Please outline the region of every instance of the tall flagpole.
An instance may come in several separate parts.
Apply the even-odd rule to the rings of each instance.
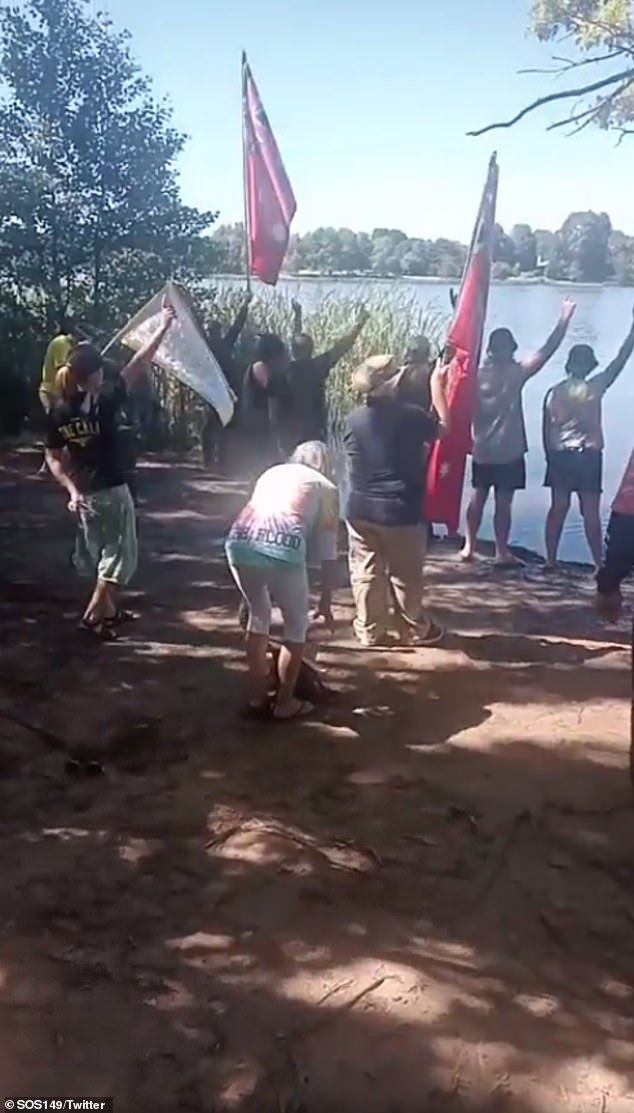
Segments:
[[[246,116],[247,110],[247,59],[246,52],[242,51],[242,135],[243,157],[243,190],[244,212],[244,234],[245,268],[246,285],[247,293],[251,293],[250,248],[249,212],[247,181],[248,165],[247,155],[248,141]]]

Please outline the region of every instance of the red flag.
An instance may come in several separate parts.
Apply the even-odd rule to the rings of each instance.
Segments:
[[[467,454],[471,451],[471,429],[475,400],[476,378],[480,357],[489,291],[498,183],[498,167],[495,153],[490,160],[487,177],[452,322],[448,333],[447,342],[455,351],[447,376],[447,397],[451,419],[449,433],[435,444],[430,455],[427,480],[426,517],[430,522],[444,524],[454,534],[458,528]]]
[[[245,54],[242,63],[243,87],[243,147],[246,230],[249,271],[267,284],[275,285],[288,247],[291,223],[296,211],[296,201]]]

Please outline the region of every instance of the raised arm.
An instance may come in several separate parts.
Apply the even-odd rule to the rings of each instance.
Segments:
[[[592,377],[590,381],[599,383],[603,392],[610,388],[620,375],[634,351],[634,316],[628,333],[616,356],[605,369],[604,371],[597,375]]]
[[[539,372],[551,358],[560,346],[567,332],[571,320],[576,308],[576,303],[569,298],[565,298],[563,302],[560,317],[554,329],[542,347],[532,355],[521,359],[520,364],[527,379]]]
[[[245,296],[243,303],[233,323],[226,333],[224,339],[224,343],[230,350],[233,349],[239,338],[246,323],[250,305],[253,297],[252,293],[248,292]]]
[[[303,329],[303,316],[301,303],[294,298],[291,303],[293,315],[293,322],[292,335],[295,337],[301,334]]]
[[[356,326],[342,337],[329,349],[316,358],[322,367],[326,372],[335,366],[338,361],[352,348],[358,337],[369,319],[370,315],[366,308],[362,308],[359,313]]]
[[[430,379],[430,393],[432,406],[436,413],[439,420],[441,433],[447,432],[450,424],[450,413],[446,395],[446,382],[448,367],[444,362],[438,361],[432,372]]]
[[[161,325],[150,339],[132,358],[122,370],[121,377],[128,388],[143,374],[145,362],[150,362],[172,325],[176,317],[175,311],[166,299],[163,303]]]

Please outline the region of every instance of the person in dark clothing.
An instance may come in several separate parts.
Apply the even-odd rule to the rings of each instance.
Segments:
[[[113,382],[104,383],[103,358],[97,347],[82,342],[69,353],[66,364],[57,374],[58,396],[48,416],[48,433],[46,443],[46,462],[53,477],[67,492],[69,510],[77,516],[78,526],[73,562],[79,574],[97,578],[81,622],[83,629],[102,638],[114,635],[112,629],[123,617],[116,604],[116,590],[128,583],[137,566],[137,539],[134,507],[127,480],[129,461],[122,450],[118,418],[129,388],[143,371],[145,363],[150,361],[172,324],[175,312],[167,302],[163,306],[161,326],[141,351],[135,354]]]
[[[356,325],[327,351],[315,356],[313,338],[302,330],[302,310],[299,302],[293,301],[294,323],[292,343],[292,358],[288,372],[290,388],[289,404],[290,408],[288,433],[290,439],[286,447],[289,454],[298,444],[313,440],[326,441],[328,434],[326,387],[329,373],[342,358],[353,346],[369,318],[368,310],[362,309],[359,314]]]
[[[208,321],[203,335],[236,397],[240,395],[240,376],[235,357],[235,347],[245,326],[252,297],[252,292],[248,292],[230,328],[223,334],[221,322],[215,317]],[[202,453],[204,466],[208,468],[216,467],[221,473],[225,473],[228,441],[227,430],[235,425],[235,417],[225,429],[213,407],[209,407],[201,434]]]
[[[287,452],[290,408],[288,371],[289,363],[287,350],[281,339],[274,334],[265,333],[257,337],[253,361],[244,374],[240,398],[239,421],[243,444],[243,454],[248,475],[256,475],[266,468],[285,459]]]
[[[403,366],[404,373],[398,395],[405,401],[409,401],[420,406],[428,412],[432,409],[430,382],[433,369],[433,364],[430,341],[423,335],[411,338],[406,351]]]
[[[352,384],[363,397],[363,402],[349,414],[344,440],[350,477],[350,488],[345,517],[348,531],[350,574],[356,613],[354,627],[358,640],[367,647],[386,643],[390,601],[394,609],[401,642],[434,645],[444,633],[422,609],[423,563],[425,552],[424,499],[426,480],[426,451],[449,421],[441,373],[433,375],[430,385],[436,416],[401,396],[405,373],[390,354],[368,358],[354,374]]]

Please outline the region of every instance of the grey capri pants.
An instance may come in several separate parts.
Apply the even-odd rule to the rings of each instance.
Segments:
[[[305,643],[309,622],[309,588],[306,564],[300,566],[270,558],[263,558],[262,563],[254,564],[229,562],[231,573],[248,607],[249,613],[247,633],[269,635],[273,603],[277,604],[282,614],[284,625],[284,640],[296,644]]]

